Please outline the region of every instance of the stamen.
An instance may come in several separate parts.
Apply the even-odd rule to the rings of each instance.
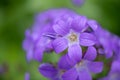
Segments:
[[[77,35],[76,34],[72,32],[70,35],[69,37],[68,35],[69,40],[72,42],[78,41],[77,40]]]
[[[84,62],[83,61],[82,59],[77,65],[76,63],[76,67],[82,66]]]

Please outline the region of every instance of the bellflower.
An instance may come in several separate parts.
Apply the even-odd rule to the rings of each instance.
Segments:
[[[57,19],[53,26],[53,28],[56,33],[59,37],[54,40],[53,43],[53,47],[56,53],[60,53],[66,49],[68,48],[68,54],[70,58],[75,58],[73,59],[77,58],[78,62],[81,59],[82,55],[82,51],[81,46],[92,46],[94,45],[96,41],[96,37],[92,34],[91,33],[83,32],[86,30],[87,26],[87,18],[84,16],[78,16],[76,15],[72,17],[70,16],[66,16],[66,15],[62,17]]]
[[[69,74],[68,71],[69,73],[69,69],[71,72],[71,68],[73,71],[73,68],[84,70],[91,71],[91,70],[95,73],[101,72],[102,68],[102,63],[100,62],[90,62],[89,60],[93,61],[96,57],[97,55],[96,49],[93,47],[89,47],[87,50],[87,51],[84,56],[84,60],[80,61],[80,63],[75,63],[77,62],[69,58],[68,54],[65,55],[61,57],[58,63],[58,67],[53,66],[53,65],[48,63],[44,63],[39,66],[39,71],[42,75],[51,80],[76,80],[77,79],[72,77],[74,76],[79,76],[76,74],[74,74],[74,72]],[[83,61],[85,65],[83,66],[78,66],[81,65],[81,62],[83,65]],[[67,79],[65,77],[67,74],[68,73]],[[89,70],[87,70],[87,67],[89,67]],[[75,69],[74,71],[76,71]],[[86,69],[83,69],[84,68]],[[79,71],[78,72],[79,74]],[[70,76],[71,75],[73,76]]]
[[[53,38],[54,40],[55,36],[56,38],[55,33],[52,27],[51,27],[55,19],[56,18],[64,14],[71,14],[69,15],[75,14],[75,13],[67,9],[52,9],[54,10],[49,10],[42,13],[36,16],[34,25],[33,26],[31,30],[27,30],[25,34],[26,36],[26,37],[23,43],[23,47],[24,49],[27,53],[27,61],[30,61],[32,59],[36,59],[34,60],[41,61],[42,59],[43,53],[47,51],[47,52],[52,50],[52,47],[51,42]]]
[[[42,75],[51,80],[62,80],[62,78],[61,77],[64,72],[64,70],[63,70],[58,67],[58,68],[52,65],[53,64],[46,63],[44,63],[39,66],[39,71]]]
[[[103,63],[101,62],[95,61],[97,62],[93,61],[96,57],[96,53],[97,55],[96,50],[94,47],[89,47],[83,58],[83,59],[76,63],[75,62],[74,60],[68,58],[70,57],[66,55],[69,55],[67,54],[61,58],[59,62],[59,67],[60,65],[61,69],[66,69],[67,71],[62,75],[62,79],[65,80],[92,80],[92,75],[90,74],[95,73],[95,74],[98,73],[102,72],[103,67]]]
[[[74,12],[67,9],[52,9],[39,14],[35,17],[35,21],[31,29],[27,29],[25,33],[25,39],[23,42],[23,47],[27,54],[26,55],[27,61],[33,60],[42,61],[42,60],[44,53],[47,53],[54,52],[57,54],[61,53],[61,56],[57,64],[44,63],[40,64],[39,69],[38,69],[41,74],[47,78],[51,80],[92,80],[92,74],[96,74],[102,72],[103,66],[103,62],[97,61],[94,60],[100,60],[101,56],[97,56],[97,53],[102,54],[103,54],[108,58],[112,57],[113,61],[111,69],[107,77],[103,78],[103,80],[119,80],[120,70],[119,68],[120,64],[120,38],[112,34],[106,30],[104,29],[94,20],[87,19],[87,17],[74,13]],[[25,73],[25,80],[30,80],[29,76],[30,77],[29,73]],[[77,3],[79,3],[80,0],[76,0]]]
[[[112,62],[112,64],[111,69],[107,76],[99,80],[120,80],[120,60],[116,60]]]
[[[34,58],[33,57],[34,45],[34,40],[32,36],[31,35],[30,30],[26,30],[25,35],[26,38],[25,39],[23,42],[23,47],[26,52],[26,56],[28,62],[29,61]]]
[[[25,79],[23,80],[30,80],[30,74],[28,73],[25,74]]]
[[[86,0],[72,0],[73,4],[75,4],[76,6],[80,6],[85,3],[83,2]]]
[[[112,36],[108,31],[103,29],[100,27],[99,26],[95,33],[96,37],[97,37],[97,41],[96,45],[98,45],[95,47],[98,47],[98,52],[101,54],[105,54],[106,58],[109,58],[113,56],[113,51],[112,40]]]
[[[114,59],[118,59],[116,60],[120,59],[120,38],[114,35],[113,34],[112,42],[113,46],[112,44],[115,55],[114,53]]]
[[[49,29],[49,26],[45,26],[47,27],[41,28],[41,32],[40,30],[39,33],[35,32],[30,33],[30,30],[27,30],[26,33],[26,38],[23,43],[23,47],[27,53],[27,55],[26,56],[28,61],[31,61],[29,60],[34,59],[40,61],[42,60],[42,56],[44,51],[47,51],[52,49],[52,47],[50,43],[51,39],[47,37],[43,36],[43,33],[47,31],[47,32],[51,32],[53,31]]]

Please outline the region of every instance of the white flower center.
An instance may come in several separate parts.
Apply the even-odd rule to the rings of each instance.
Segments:
[[[84,61],[82,60],[74,66],[77,68],[84,65]]]
[[[72,29],[67,36],[65,36],[69,43],[69,47],[70,46],[77,43],[78,45],[79,43],[79,35],[81,34],[74,31]]]
[[[81,60],[80,62],[75,65],[75,67],[79,73],[81,70],[87,69],[86,65],[85,64],[84,60]]]
[[[71,43],[72,42],[76,42],[77,40],[77,35],[76,34],[72,32],[68,37]]]

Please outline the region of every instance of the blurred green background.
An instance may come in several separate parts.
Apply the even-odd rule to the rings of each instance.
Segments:
[[[2,69],[5,71],[2,73],[0,73],[0,80],[24,80],[24,75],[26,71],[29,71],[31,75],[31,80],[42,80],[46,79],[42,77],[37,70],[37,68],[39,65],[39,63],[32,62],[29,64],[27,64],[25,57],[25,53],[22,48],[22,42],[24,38],[24,33],[27,28],[31,27],[34,21],[34,15],[38,13],[51,8],[62,8],[64,7],[72,9],[78,13],[85,15],[89,18],[97,20],[103,27],[107,29],[111,32],[119,36],[120,36],[120,0],[86,0],[85,4],[83,6],[79,7],[74,6],[71,2],[71,0],[0,0],[0,69]]]

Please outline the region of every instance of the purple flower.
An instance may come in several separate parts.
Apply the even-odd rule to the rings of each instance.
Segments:
[[[82,61],[74,66],[74,67],[67,71],[62,75],[63,80],[92,80],[91,72],[92,73],[98,73],[102,72],[102,64],[103,66],[102,62],[93,62],[85,60]]]
[[[39,66],[39,71],[42,75],[51,80],[62,80],[61,76],[64,72],[64,70],[59,69],[61,68],[56,68],[56,67],[48,63],[44,63]]]
[[[93,47],[89,47],[86,53],[85,52],[84,60],[78,62],[81,62],[79,63],[75,63],[77,62],[69,58],[68,54],[61,57],[58,63],[58,67],[56,67],[48,63],[41,64],[39,67],[39,71],[42,75],[51,80],[74,80],[78,79],[75,77],[78,76],[78,75],[71,72],[72,73],[69,73],[71,70],[76,72],[77,69],[86,70],[90,72],[91,71],[95,73],[101,72],[102,68],[102,65],[104,65],[100,62],[92,62],[96,57],[97,56],[96,49]],[[83,64],[83,66],[79,66],[82,64]],[[89,70],[86,69],[89,67]],[[66,75],[68,75],[67,77],[66,79]],[[89,61],[90,60],[92,61]]]
[[[112,45],[114,53],[114,54],[113,57],[114,55],[114,60],[119,60],[120,58],[120,38],[117,36],[113,35],[112,38],[113,36],[112,41]]]
[[[4,63],[1,63],[0,66],[0,75],[2,75],[6,74],[6,71],[7,73],[9,69],[8,64]]]
[[[25,39],[23,42],[23,47],[27,54],[26,55],[27,61],[29,61],[33,58],[34,44],[34,40],[30,33],[30,30],[26,30],[25,35],[26,38]]]
[[[120,80],[120,60],[116,60],[114,61],[113,61],[110,72],[109,73],[107,76],[99,80]]]
[[[90,33],[84,32],[88,27],[87,28],[88,23],[87,22],[87,18],[84,16],[78,16],[76,15],[72,17],[70,16],[66,16],[66,15],[61,18],[58,18],[54,24],[53,27],[54,30],[59,37],[54,40],[53,43],[53,47],[56,53],[60,53],[66,49],[68,48],[68,54],[70,58],[77,59],[77,61],[79,61],[81,59],[82,55],[82,51],[81,46],[92,46],[94,45],[96,41],[96,37],[92,34]],[[76,57],[77,55],[77,58]]]
[[[75,4],[77,6],[82,6],[80,5],[84,4],[85,0],[72,0],[73,4]]]
[[[101,54],[105,54],[106,58],[109,58],[113,56],[113,51],[112,40],[112,36],[108,31],[103,29],[100,27],[99,26],[95,33],[96,37],[97,35],[97,41],[99,41],[95,44],[98,45],[95,47],[98,47],[98,52]]]
[[[63,80],[92,80],[92,78],[91,74],[96,73],[94,74],[102,72],[103,67],[103,63],[101,62],[96,62],[92,61],[96,58],[96,53],[97,55],[96,51],[97,50],[93,48],[95,47],[89,47],[83,58],[83,59],[76,63],[75,62],[74,60],[69,59],[69,56],[67,55],[64,56],[60,59],[59,64],[60,68],[62,69],[66,69],[67,70],[62,76]]]
[[[42,59],[43,53],[46,52],[51,51],[52,49],[51,41],[56,37],[55,34],[55,33],[52,27],[51,27],[56,18],[62,15],[67,14],[71,14],[69,15],[75,14],[75,13],[67,9],[51,9],[53,10],[49,10],[42,13],[36,16],[34,25],[33,25],[31,30],[26,30],[25,37],[26,37],[24,41],[23,42],[23,47],[27,54],[26,53],[27,61],[30,61],[32,59],[36,59],[34,60],[41,61]]]
[[[27,30],[26,33],[26,38],[23,43],[23,47],[26,52],[27,52],[26,57],[27,57],[27,61],[31,61],[29,60],[34,59],[40,61],[42,60],[42,58],[44,51],[50,51],[52,48],[52,46],[50,42],[51,42],[51,39],[42,35],[44,34],[42,33],[47,32],[51,32],[53,31],[49,29],[49,26],[45,26],[47,27],[41,28],[41,32],[40,30],[38,34],[38,32],[34,32],[30,33],[30,30]]]
[[[49,38],[45,36],[47,35],[44,35],[48,33],[46,32],[52,33],[50,34],[54,34],[54,32],[50,27],[52,26],[46,26],[42,29],[40,30],[43,32],[40,32],[42,33],[38,35],[39,34],[35,34],[39,36],[37,38],[35,44],[33,45],[35,45],[34,49],[35,48],[34,54],[34,58],[39,61],[43,60],[42,59],[43,53],[45,52],[49,52],[53,49],[51,43],[51,42],[53,39],[52,40],[53,36],[49,36]]]
[[[25,79],[23,80],[30,80],[30,74],[28,73],[25,74]]]
[[[57,66],[49,63],[42,63],[39,67],[39,71],[42,75],[51,80],[92,80],[92,74],[96,74],[102,72],[103,67],[103,63],[99,61],[95,61],[96,57],[97,57],[97,53],[102,54],[103,54],[108,58],[113,57],[112,59],[116,61],[113,61],[111,69],[108,75],[103,79],[108,80],[119,80],[120,70],[119,68],[120,64],[120,38],[103,29],[95,20],[91,20],[87,19],[87,17],[74,13],[74,12],[67,9],[52,9],[39,14],[35,17],[35,21],[31,29],[27,29],[25,33],[25,39],[23,42],[23,47],[26,52],[26,57],[28,62],[29,61],[33,59],[38,61],[42,61],[43,55],[45,52],[49,53],[53,51],[58,54],[61,53],[65,54],[61,56],[59,60]],[[31,78],[30,77],[29,73],[25,73],[25,80],[29,80]],[[82,3],[83,0],[80,1],[82,2],[78,2],[81,0],[76,0],[76,3]]]

